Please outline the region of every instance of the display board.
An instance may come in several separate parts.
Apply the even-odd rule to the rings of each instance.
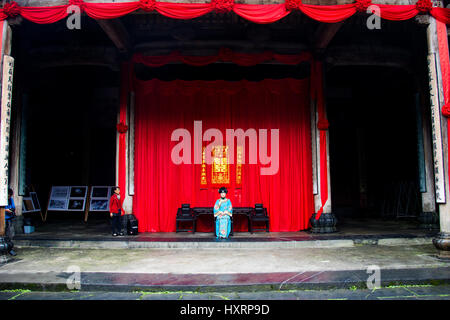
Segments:
[[[110,198],[112,194],[112,186],[92,186],[91,188],[90,201],[89,211],[94,212],[100,212],[109,211],[109,206]]]
[[[48,204],[47,211],[84,211],[86,204],[86,199],[88,192],[88,186],[53,186],[51,190]]]
[[[25,213],[36,212],[40,212],[41,210],[40,204],[37,196],[36,192],[30,192],[28,197],[24,196],[22,199],[22,212]]]
[[[33,186],[31,186],[32,192],[27,193],[26,195],[22,197],[22,213],[26,214],[29,213],[35,213],[39,212],[39,213],[41,217],[42,221],[45,221],[44,214],[43,216],[42,210],[37,194],[34,190]]]
[[[87,222],[89,212],[109,212],[109,204],[113,186],[52,186],[50,191],[47,209],[45,213],[44,221],[46,221],[48,211],[64,211],[85,212],[84,221]],[[28,201],[26,205],[31,207],[31,203]],[[31,201],[33,197],[30,195]]]

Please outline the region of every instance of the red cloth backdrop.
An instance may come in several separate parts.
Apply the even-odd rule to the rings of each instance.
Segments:
[[[128,192],[126,188],[126,164],[127,166],[126,151],[127,145],[126,143],[128,127],[127,121],[129,93],[131,90],[131,69],[132,63],[126,62],[121,64],[121,79],[120,94],[119,117],[119,122],[117,125],[117,130],[119,134],[118,167],[118,185],[121,190],[121,203],[123,204],[124,201]]]
[[[231,11],[248,20],[258,23],[272,23],[286,16],[293,10],[299,10],[313,19],[322,22],[333,23],[345,20],[358,12],[366,12],[368,6],[372,4],[370,0],[358,0],[354,3],[342,5],[310,5],[304,4],[299,0],[286,0],[285,3],[260,5],[256,4],[238,4],[231,0],[215,0],[205,3],[182,3],[162,2],[151,0],[144,0],[114,3],[88,3],[81,0],[69,0],[69,5],[33,7],[20,7],[15,1],[5,4],[4,8],[0,9],[0,20],[20,15],[26,19],[36,23],[52,23],[68,17],[67,8],[72,5],[76,5],[91,18],[98,19],[110,19],[120,17],[138,10],[151,11],[155,10],[164,16],[177,19],[192,19],[214,11],[219,12],[227,12]],[[443,23],[450,24],[450,9],[433,7],[431,0],[420,0],[414,5],[379,5],[381,18],[392,20],[403,20],[410,19],[419,14],[430,14]]]
[[[212,185],[209,174],[206,189],[201,184],[201,164],[174,164],[171,160],[171,149],[180,142],[171,141],[171,133],[178,128],[185,128],[191,133],[192,159],[194,159],[194,133],[193,128],[194,120],[202,120],[202,133],[211,128],[218,128],[222,133],[226,144],[225,129],[268,129],[268,137],[270,147],[270,129],[279,129],[280,157],[279,171],[276,175],[260,175],[261,164],[248,164],[248,154],[246,164],[242,165],[242,185],[236,183],[236,165],[230,165],[230,184],[225,185],[229,191],[228,195],[234,207],[245,206],[252,206],[256,203],[263,203],[270,213],[270,231],[296,231],[308,228],[308,221],[314,210],[312,188],[311,142],[309,80],[284,79],[280,80],[267,79],[257,82],[243,81],[188,81],[178,80],[166,82],[157,79],[148,81],[135,80],[136,105],[135,116],[135,193],[133,206],[134,212],[139,220],[139,232],[175,232],[175,220],[177,209],[184,203],[189,203],[193,206],[213,206],[218,197],[218,185]],[[212,223],[205,220],[199,222],[198,231],[212,231]],[[244,230],[248,227],[245,221],[236,222],[236,230]],[[204,142],[204,147],[210,142]]]

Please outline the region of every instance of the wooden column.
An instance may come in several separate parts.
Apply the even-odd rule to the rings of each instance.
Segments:
[[[314,195],[315,211],[316,213],[321,207],[321,201],[320,178],[321,180],[320,170],[321,156],[319,151],[320,149],[320,134],[317,128],[318,114],[316,107],[315,114],[316,114],[315,118],[315,122],[313,122],[313,127],[315,139],[315,144],[314,148],[315,154],[315,164],[313,165],[313,169],[317,178],[315,183],[317,186],[317,190]],[[323,213],[331,213],[331,193],[330,166],[329,143],[329,134],[328,129],[326,133],[327,135],[327,146],[326,144],[327,152],[327,162],[328,194],[328,199],[323,209]]]
[[[6,167],[7,170],[2,172],[0,175],[1,192],[0,213],[0,237],[5,236],[5,211],[4,206],[7,205],[8,182],[9,158],[8,160],[9,146],[9,142],[4,137],[9,135],[9,123],[5,128],[0,125],[0,138],[2,142],[1,146],[5,152],[0,152],[5,159],[1,159],[2,165],[2,169]],[[3,93],[6,93],[8,88],[3,88],[4,79],[3,70],[3,64],[5,55],[10,55],[11,51],[11,47],[12,33],[7,21],[0,22],[1,27],[0,32],[1,49],[0,58],[0,80],[2,84],[1,93],[2,91],[1,108],[1,117],[5,117],[4,110],[6,106],[5,104],[8,103],[8,99],[4,99]],[[12,83],[10,88],[12,91]],[[10,118],[10,111],[8,116]],[[9,118],[7,121],[10,122]]]
[[[131,186],[131,178],[134,177],[134,173],[129,172],[131,168],[130,164],[134,164],[134,160],[130,162],[132,157],[134,157],[134,104],[133,100],[135,95],[130,92],[128,100],[127,113],[128,130],[126,134],[127,135],[126,142],[126,189],[120,192],[126,196],[123,206],[126,212],[132,212],[133,199],[134,189],[134,182]],[[131,145],[133,139],[133,146]]]
[[[330,142],[329,130],[326,130],[326,134],[327,138],[326,140],[327,158],[327,171],[328,195],[328,199],[324,207],[323,213],[331,213],[332,208],[331,189],[331,185],[330,162],[330,150],[329,146]],[[323,69],[323,94],[325,118],[329,119],[328,118],[327,113],[327,103],[326,94],[327,90],[326,83],[326,66],[324,62]],[[318,158],[319,164],[320,162],[320,152]],[[320,170],[319,172],[319,182],[320,180]],[[319,189],[319,194],[320,192],[320,187]]]
[[[429,133],[429,125],[424,123],[423,130],[423,136],[425,164],[426,189],[426,192],[422,193],[422,210],[425,212],[436,212],[435,193],[434,187],[433,170],[432,147],[430,134]]]
[[[11,114],[15,117],[11,121],[10,144],[10,163],[9,167],[10,171],[9,187],[13,190],[14,194],[14,199],[16,210],[16,215],[21,217],[22,213],[22,197],[19,191],[20,163],[21,149],[22,115],[22,103],[21,98],[19,93],[14,96],[18,98],[14,106],[16,111]],[[17,222],[17,218],[15,222]]]
[[[311,118],[312,124],[312,133],[313,145],[312,150],[313,154],[312,158],[313,162],[313,176],[314,182],[313,187],[315,212],[310,219],[311,229],[311,233],[331,233],[337,231],[336,227],[337,221],[336,217],[332,212],[331,186],[330,171],[329,132],[329,130],[325,130],[326,136],[326,143],[327,157],[326,161],[327,165],[328,196],[323,208],[323,211],[319,219],[316,219],[317,213],[322,206],[321,193],[321,188],[320,184],[321,180],[321,171],[320,132],[318,128],[319,116],[317,101],[311,104],[312,114]],[[325,66],[323,66],[322,72],[323,98],[324,110],[321,112],[325,113],[324,117],[326,120],[326,105]]]
[[[126,212],[132,212],[133,201],[134,191],[134,93],[130,92],[128,100],[127,111],[127,120],[128,130],[126,133],[126,186],[124,190],[121,190],[121,195],[126,197],[125,198],[123,206]],[[119,140],[120,134],[118,131],[116,134],[116,185],[119,185]],[[117,123],[121,122],[120,121],[120,116],[118,111],[117,119]]]
[[[418,147],[419,155],[418,153],[419,167],[423,161],[423,173],[419,176],[420,180],[420,189],[422,201],[422,210],[419,215],[420,226],[423,228],[432,228],[436,220],[436,196],[434,188],[433,148],[430,125],[430,120],[427,116],[426,108],[428,108],[428,103],[424,99],[424,95],[422,91],[416,95],[416,104],[419,119],[417,125],[418,125],[417,130],[420,130],[421,135],[417,134],[423,138],[418,140]]]

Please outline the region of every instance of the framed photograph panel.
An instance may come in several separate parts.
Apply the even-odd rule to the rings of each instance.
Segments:
[[[52,189],[50,198],[53,199],[67,199],[69,195],[69,187],[67,186],[53,186]]]
[[[104,199],[109,199],[111,190],[112,187],[104,186],[93,186],[91,192],[91,198]]]
[[[33,204],[34,210],[39,211],[41,210],[40,204],[38,198],[37,193],[35,192],[30,192],[31,199]]]
[[[71,189],[70,194],[70,198],[86,198],[87,192],[87,186],[72,186]]]
[[[35,210],[31,198],[24,197],[22,200],[22,211],[23,213],[34,212]]]
[[[86,199],[88,191],[88,186],[53,186],[50,195],[49,203],[47,211],[83,211],[85,208]],[[29,193],[34,207],[35,208],[40,207],[40,205],[36,194]]]
[[[112,194],[112,190],[113,186],[92,186],[91,191],[91,196],[89,210],[95,212],[95,211],[102,212],[109,211],[109,204],[110,198]]]
[[[68,204],[68,199],[50,199],[48,209],[46,210],[51,211],[63,211],[67,210]]]
[[[67,210],[70,211],[84,211],[85,205],[85,200],[83,199],[70,199],[68,203],[68,207]]]
[[[109,211],[109,200],[105,199],[93,199],[91,200],[90,211]]]

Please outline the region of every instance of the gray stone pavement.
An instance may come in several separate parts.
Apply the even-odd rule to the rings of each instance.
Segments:
[[[223,300],[331,300],[450,300],[450,285],[417,285],[415,286],[394,286],[372,290],[364,289],[308,290],[270,291],[250,292],[212,292],[208,293],[192,292],[75,292],[38,292],[23,290],[10,291],[6,290],[0,291],[0,300]]]
[[[391,246],[370,245],[336,248],[249,249],[226,248],[192,249],[67,249],[45,248],[18,248],[16,257],[12,263],[0,265],[0,274],[28,273],[63,272],[71,266],[78,266],[82,272],[146,273],[166,274],[170,273],[181,274],[213,274],[292,272],[350,270],[366,270],[369,265],[376,265],[384,269],[450,267],[450,262],[441,261],[435,257],[437,252],[433,245]]]
[[[53,248],[17,248],[17,257],[5,264],[0,264],[0,299],[132,299],[294,299],[449,299],[450,262],[437,259],[435,247],[430,244],[401,246],[365,245],[336,248],[246,249],[217,248],[211,249],[61,249]],[[373,291],[365,290],[369,266],[379,266],[381,284],[384,288]],[[81,287],[81,292],[58,292],[68,291],[67,280],[76,275],[78,270]],[[19,291],[32,288],[33,292]]]

